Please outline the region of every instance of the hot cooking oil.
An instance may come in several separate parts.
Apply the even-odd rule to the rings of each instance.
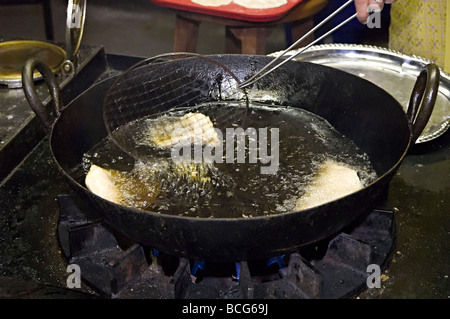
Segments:
[[[290,212],[294,210],[296,200],[303,195],[321,163],[330,159],[356,170],[364,186],[376,179],[376,174],[367,155],[358,148],[352,141],[341,134],[323,118],[300,108],[252,103],[247,105],[243,102],[214,102],[172,111],[156,116],[143,118],[119,128],[86,154],[83,160],[87,171],[92,163],[104,168],[121,172],[117,183],[126,195],[125,205],[164,214],[208,218],[247,218]],[[189,113],[201,114],[209,118],[222,142],[221,148],[204,145],[180,145],[180,149],[191,151],[192,156],[195,148],[203,153],[203,161],[184,155],[185,162],[175,162],[173,156],[173,148],[158,147],[147,139],[151,130],[181,117]],[[263,174],[261,168],[276,164],[276,170]],[[230,132],[241,132],[230,139]],[[207,155],[214,154],[213,161]]]

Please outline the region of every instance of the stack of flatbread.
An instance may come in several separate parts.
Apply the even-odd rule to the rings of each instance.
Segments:
[[[204,6],[216,7],[226,5],[233,3],[246,8],[253,9],[262,9],[275,8],[287,4],[287,0],[190,0],[194,3]]]

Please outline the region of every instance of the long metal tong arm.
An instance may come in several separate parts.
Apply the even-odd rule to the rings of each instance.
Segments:
[[[268,70],[267,69],[285,56],[285,54],[291,50],[321,27],[345,8],[349,5],[355,1],[353,0],[349,0],[343,5],[335,11],[313,28],[294,43],[286,49],[275,59],[266,65],[258,72],[248,79],[242,82],[237,86],[240,88],[244,88],[256,82],[282,65],[293,59],[303,52],[316,43],[334,32],[350,21],[356,17],[356,13],[329,31],[298,51],[295,55],[290,56],[275,66]]]

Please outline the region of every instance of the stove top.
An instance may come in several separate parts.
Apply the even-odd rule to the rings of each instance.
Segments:
[[[1,166],[7,165],[12,166],[1,178],[0,191],[0,297],[26,298],[99,298],[98,292],[82,282],[81,288],[69,288],[67,280],[71,273],[67,272],[68,262],[58,237],[59,213],[59,199],[62,194],[71,194],[72,190],[59,173],[50,153],[48,136],[41,132],[35,142],[28,145],[16,162],[11,164],[9,155],[0,157]],[[373,299],[419,298],[446,299],[450,297],[450,252],[448,248],[450,237],[450,220],[448,216],[450,209],[450,134],[446,134],[431,142],[418,145],[406,156],[398,172],[391,182],[387,196],[395,217],[396,233],[396,244],[387,266],[382,272],[381,287],[366,289],[347,298]],[[121,71],[134,64],[139,58],[106,54],[101,48],[94,54],[92,67],[95,71],[89,85],[99,80]],[[66,103],[82,92],[83,88],[76,88],[81,81],[74,81],[62,91]],[[17,145],[22,145],[20,134],[16,134]],[[190,268],[202,266],[189,261]],[[174,296],[163,295],[159,298],[169,298]]]
[[[100,220],[95,218],[95,211],[90,204],[73,194],[62,194],[58,196],[59,212],[58,236],[62,252],[67,261],[68,267],[77,269],[79,277],[73,278],[68,284],[81,286],[81,280],[102,296],[110,298],[158,298],[199,299],[334,299],[354,296],[369,287],[381,286],[381,270],[385,268],[391,259],[395,246],[395,226],[393,210],[380,207],[374,210],[360,223],[350,226],[332,238],[318,242],[312,246],[265,260],[238,261],[234,263],[216,262],[175,257],[141,245],[111,229]]]

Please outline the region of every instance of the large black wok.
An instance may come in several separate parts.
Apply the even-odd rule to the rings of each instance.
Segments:
[[[350,224],[362,219],[377,205],[387,189],[391,179],[426,124],[433,108],[439,83],[439,69],[433,64],[426,66],[418,78],[407,115],[397,100],[383,90],[368,81],[336,69],[315,64],[291,61],[247,89],[253,100],[300,107],[312,112],[326,119],[339,131],[354,141],[370,158],[379,178],[358,192],[324,205],[301,211],[263,217],[245,218],[199,218],[172,216],[134,209],[112,203],[93,194],[84,186],[84,174],[81,165],[82,156],[108,134],[104,124],[102,108],[103,98],[116,78],[109,78],[95,85],[64,107],[60,105],[57,85],[52,75],[41,62],[33,60],[28,62],[23,71],[23,86],[28,100],[51,134],[50,139],[51,152],[61,172],[73,189],[89,199],[98,210],[99,216],[114,229],[142,244],[173,255],[205,260],[228,262],[268,258],[290,252],[334,235]],[[241,80],[257,71],[273,58],[262,56],[230,55],[217,55],[212,57],[228,67]],[[56,114],[52,114],[44,108],[35,93],[32,76],[34,69],[38,69],[46,80],[52,94]],[[179,60],[175,63],[190,63],[189,60]],[[259,90],[265,90],[265,94],[258,94]],[[198,64],[191,68],[200,68]]]

